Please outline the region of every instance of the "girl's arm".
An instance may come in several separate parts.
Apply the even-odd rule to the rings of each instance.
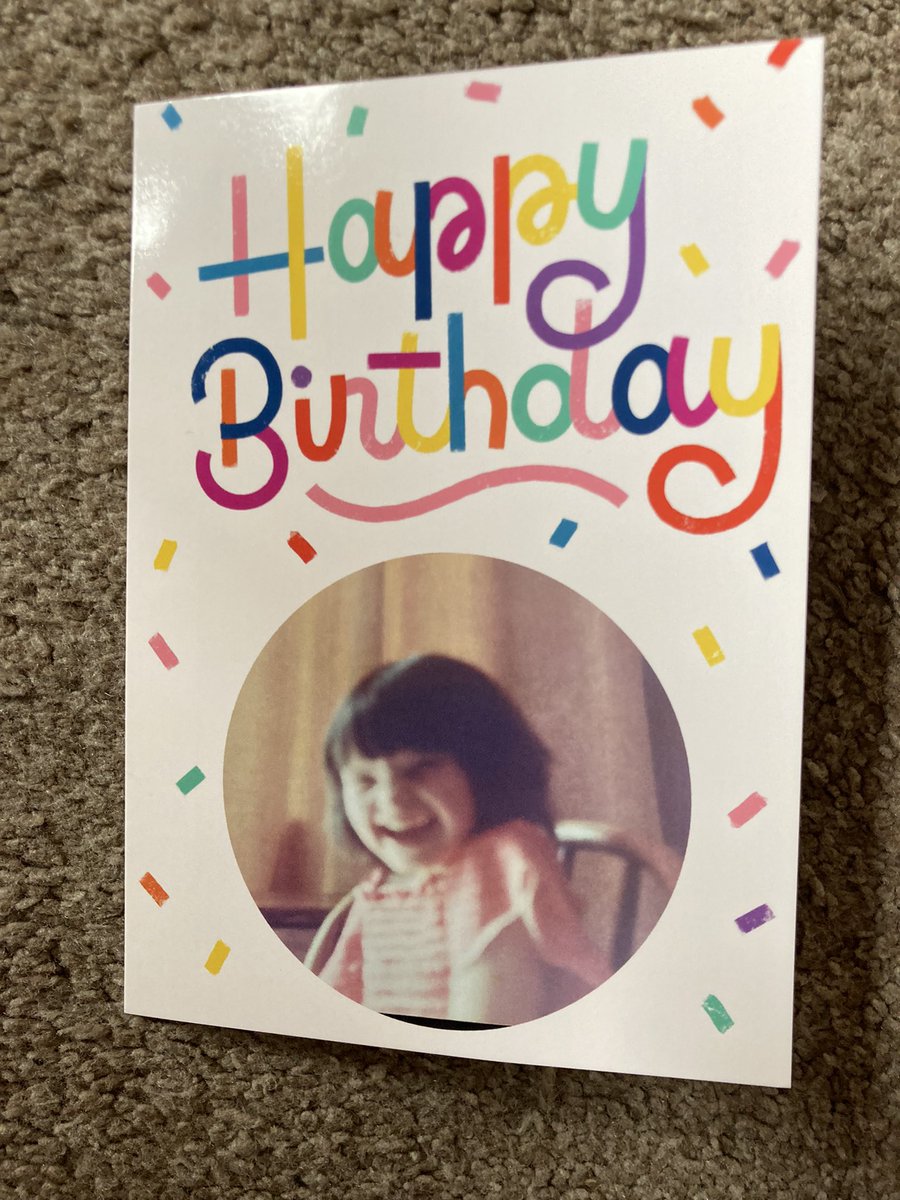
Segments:
[[[487,1024],[508,1025],[531,1020],[542,1014],[543,994],[543,965],[521,920],[516,920],[504,928],[489,944],[474,962],[457,968],[451,972],[448,1019]]]
[[[325,919],[315,934],[303,964],[316,975],[320,973],[333,952],[343,929],[353,901],[353,893],[351,892],[338,902]]]

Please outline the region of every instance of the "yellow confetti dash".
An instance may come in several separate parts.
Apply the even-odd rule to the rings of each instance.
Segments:
[[[154,569],[167,572],[177,549],[177,542],[173,540],[164,539],[161,544],[154,560]]]
[[[709,269],[709,264],[699,247],[695,244],[680,247],[680,254],[685,264],[694,276],[697,277]]]
[[[714,666],[724,661],[725,655],[709,627],[704,627],[693,631],[693,637],[710,667]]]
[[[205,967],[208,972],[213,975],[217,975],[221,969],[230,952],[230,947],[219,939],[214,946],[206,962]]]

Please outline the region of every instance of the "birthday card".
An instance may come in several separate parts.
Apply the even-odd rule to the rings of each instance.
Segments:
[[[169,101],[136,108],[129,452],[125,1008],[134,1014],[446,1055],[782,1086],[790,1082],[823,43],[797,40],[589,61]]]

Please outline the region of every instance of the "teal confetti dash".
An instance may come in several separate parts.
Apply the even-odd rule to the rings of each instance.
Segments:
[[[724,1034],[734,1025],[734,1021],[721,1002],[716,996],[710,994],[703,1002],[702,1006],[719,1032]]]
[[[195,766],[177,781],[177,786],[184,796],[193,790],[205,779],[205,775],[199,767]]]
[[[356,137],[363,134],[368,114],[368,110],[364,107],[358,106],[354,106],[350,115],[347,127],[347,136]]]

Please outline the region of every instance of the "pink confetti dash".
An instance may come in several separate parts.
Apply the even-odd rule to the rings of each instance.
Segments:
[[[744,825],[759,813],[767,804],[765,798],[755,791],[728,813],[728,817],[733,827],[738,828]]]
[[[380,506],[357,504],[335,497],[316,484],[306,492],[308,498],[329,512],[353,520],[374,523],[402,520],[431,512],[485,489],[516,483],[535,482],[548,482],[566,484],[580,488],[607,500],[619,508],[628,497],[626,492],[607,481],[583,471],[571,468],[548,466],[523,466],[500,469],[483,473],[420,498],[397,504]]]
[[[765,269],[773,278],[779,278],[797,254],[801,243],[785,239],[781,243],[768,262]]]
[[[465,95],[469,98],[475,100],[496,103],[500,96],[502,90],[501,85],[476,82],[470,82],[466,88]]]
[[[158,273],[154,273],[146,281],[149,288],[161,299],[165,299],[171,290],[170,284]]]
[[[155,633],[148,641],[149,645],[166,669],[170,670],[178,664],[179,660],[160,633]]]
[[[792,39],[784,39],[778,42],[769,55],[767,61],[770,65],[779,68],[783,68],[794,53],[802,43],[802,39],[798,38]]]

